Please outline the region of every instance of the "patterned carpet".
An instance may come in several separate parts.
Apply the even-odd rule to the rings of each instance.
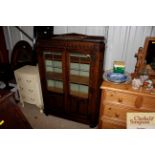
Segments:
[[[68,120],[50,115],[46,116],[44,113],[40,113],[39,109],[34,105],[32,105],[27,103],[26,102],[24,107],[22,107],[20,103],[18,104],[24,114],[31,125],[33,129],[88,129],[90,128],[89,125],[84,124]]]

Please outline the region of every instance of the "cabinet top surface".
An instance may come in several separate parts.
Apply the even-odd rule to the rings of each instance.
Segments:
[[[83,41],[92,42],[96,42],[101,43],[99,42],[104,42],[104,37],[100,36],[90,36],[81,34],[71,33],[69,34],[54,35],[52,38],[45,40],[47,39],[40,39],[40,41],[48,41],[46,40],[50,41],[48,40],[52,41],[53,40],[57,40],[62,41],[60,40],[67,41]]]
[[[29,74],[33,74],[36,73],[34,74],[38,73],[38,67],[37,66],[32,66],[28,65],[24,66],[14,71],[17,72]]]
[[[138,95],[143,95],[151,97],[155,97],[155,91],[154,87],[152,90],[146,90],[145,88],[141,87],[141,88],[137,90],[133,89],[131,83],[125,84],[115,84],[111,82],[103,81],[101,87],[99,88],[113,91],[117,91],[120,92],[133,94]]]

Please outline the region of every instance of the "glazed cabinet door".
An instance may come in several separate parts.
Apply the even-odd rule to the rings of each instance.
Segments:
[[[65,74],[64,76],[65,70],[65,62],[64,64],[65,55],[64,51],[62,51],[58,49],[54,49],[50,50],[44,50],[43,53],[44,74],[45,76],[45,86],[42,87],[47,87],[43,90],[45,90],[44,94],[45,106],[45,112],[52,111],[57,113],[61,112],[60,113],[64,110],[65,92],[65,86],[64,88],[65,82]]]
[[[71,116],[72,114],[75,118],[80,119],[85,122],[87,122],[88,118],[88,114],[89,98],[89,88],[90,70],[90,55],[88,54],[74,53],[70,52],[68,58],[69,56],[69,99],[70,97],[69,104],[69,112]]]
[[[103,57],[104,49],[104,37],[93,36],[89,36],[77,34],[64,34],[62,35],[55,35],[50,39],[38,39],[36,42],[37,53],[38,55],[39,69],[41,80],[43,97],[44,101],[45,113],[46,113],[58,116],[87,124],[90,124],[91,127],[95,127],[98,122],[98,115],[100,100],[100,87],[102,76]]]

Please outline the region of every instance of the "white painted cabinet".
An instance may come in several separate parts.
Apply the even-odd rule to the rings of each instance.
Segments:
[[[27,65],[18,69],[14,72],[17,84],[17,86],[19,93],[20,97],[20,101],[23,105],[24,107],[24,103],[28,103],[33,104],[40,108],[41,113],[43,108],[43,107],[42,90],[41,92],[40,80],[38,68],[37,66],[33,66]]]

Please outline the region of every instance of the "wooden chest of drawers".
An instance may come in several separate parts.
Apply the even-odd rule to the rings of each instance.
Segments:
[[[126,128],[126,116],[128,112],[155,112],[155,94],[150,91],[146,90],[143,88],[139,89],[141,90],[133,90],[131,84],[119,84],[119,85],[104,81],[101,86],[102,92],[101,103],[100,108],[99,127],[100,128]]]
[[[22,67],[18,69],[14,72],[20,97],[20,101],[24,106],[24,102],[25,102],[36,105],[36,106],[40,108],[40,109],[42,113],[43,105],[42,92],[41,90],[39,74],[38,67],[36,66],[32,66],[28,65],[23,67]]]

